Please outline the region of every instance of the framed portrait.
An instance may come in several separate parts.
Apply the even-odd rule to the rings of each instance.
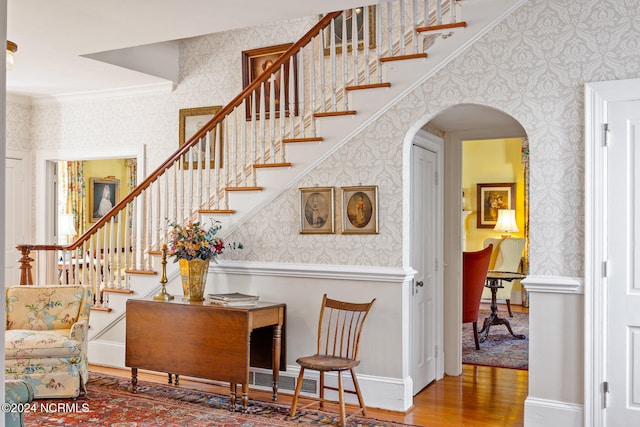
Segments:
[[[365,7],[357,7],[357,8],[345,10],[341,15],[334,20],[336,53],[341,55],[342,51],[343,43],[347,43],[348,52],[352,50],[353,38],[353,12],[355,9],[356,15],[356,24],[358,39],[358,50],[364,50],[364,21]],[[368,31],[369,35],[369,41],[368,48],[372,49],[376,48],[376,5],[370,5],[367,10],[369,23]],[[324,30],[323,38],[324,42],[324,54],[329,56],[331,44],[331,26],[329,25]],[[343,32],[343,23],[346,19],[346,36]]]
[[[378,234],[378,225],[377,186],[354,186],[352,187],[342,187],[342,234]]]
[[[192,137],[209,121],[221,110],[222,106],[211,106],[205,107],[183,109],[179,110],[179,147],[181,147]],[[210,168],[214,167],[215,153],[217,149],[222,163],[222,124],[220,124],[220,131],[211,134],[210,143]],[[192,154],[196,157],[197,150],[193,150],[187,154],[184,164],[184,169],[204,167],[206,159],[205,153],[206,147],[206,140],[199,141],[201,156],[200,166],[198,163],[198,158],[191,159],[189,158]]]
[[[515,209],[515,195],[516,183],[488,183],[486,184],[477,184],[477,228],[494,228],[497,221],[499,209]]]
[[[297,72],[297,55],[294,60],[293,73],[293,80],[294,94],[289,94],[290,79],[290,68],[287,62],[284,67],[284,88],[281,88],[282,82],[282,68],[277,71],[274,75],[274,81],[273,94],[271,94],[271,86],[269,82],[264,85],[265,101],[265,118],[269,117],[272,95],[274,100],[274,106],[276,117],[279,117],[282,101],[284,104],[284,110],[287,117],[290,113],[290,96],[294,96],[294,115],[298,115]],[[243,88],[246,88],[264,73],[293,43],[278,45],[242,51]],[[251,108],[255,97],[256,115],[257,119],[261,112],[261,89],[257,88],[251,96],[247,98],[246,109],[247,119],[251,119],[252,115]]]
[[[114,177],[108,177],[106,178],[90,178],[89,189],[89,200],[90,222],[96,222],[101,218],[118,203],[120,199],[119,192],[119,179],[115,179]]]
[[[301,202],[300,213],[301,221],[300,234],[334,234],[334,217],[335,213],[334,206],[334,187],[314,187],[312,188],[300,188]]]

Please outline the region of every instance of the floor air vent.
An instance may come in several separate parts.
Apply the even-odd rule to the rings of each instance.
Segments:
[[[272,375],[269,373],[254,372],[254,385],[268,388],[272,387]],[[293,392],[295,389],[295,378],[293,377],[280,375],[279,380],[279,390],[285,390]],[[317,393],[317,380],[304,379],[303,381],[302,392],[306,393],[315,394]]]

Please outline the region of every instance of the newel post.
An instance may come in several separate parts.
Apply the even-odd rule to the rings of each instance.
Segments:
[[[22,256],[19,261],[21,265],[20,268],[21,272],[20,279],[20,286],[30,285],[34,285],[33,279],[31,262],[35,260],[29,256],[30,252],[33,247],[32,245],[19,245],[15,247],[21,252]]]

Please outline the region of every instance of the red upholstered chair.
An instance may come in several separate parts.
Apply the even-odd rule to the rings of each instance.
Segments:
[[[462,323],[467,323],[472,322],[476,349],[480,350],[478,335],[477,320],[479,312],[480,301],[486,280],[487,273],[491,257],[493,246],[491,244],[482,250],[475,252],[463,252],[463,272],[462,276],[463,288],[463,306]]]

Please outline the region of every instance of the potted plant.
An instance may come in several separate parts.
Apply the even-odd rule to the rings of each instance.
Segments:
[[[209,265],[211,258],[215,263],[218,255],[222,254],[225,248],[225,243],[217,234],[221,228],[220,221],[214,221],[211,227],[205,228],[198,222],[190,222],[183,226],[177,223],[169,223],[172,229],[169,238],[167,255],[174,257],[174,262],[179,262],[184,298],[191,301],[202,301]],[[234,243],[230,246],[241,250],[242,244]]]

